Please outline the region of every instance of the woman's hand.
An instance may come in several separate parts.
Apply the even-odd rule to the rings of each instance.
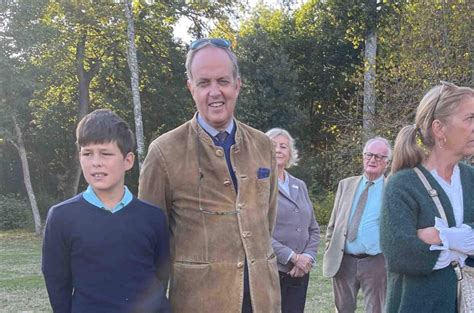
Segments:
[[[301,277],[305,275],[304,271],[303,271],[297,267],[295,265],[288,274],[289,275],[294,278],[299,277]]]
[[[424,242],[431,245],[441,245],[441,240],[439,235],[439,231],[434,227],[426,227],[428,228],[418,229],[417,232],[417,237]]]
[[[305,274],[309,273],[312,268],[313,264],[312,265],[312,260],[309,256],[302,254],[294,254],[291,259],[292,263],[295,265],[294,268],[297,268]]]

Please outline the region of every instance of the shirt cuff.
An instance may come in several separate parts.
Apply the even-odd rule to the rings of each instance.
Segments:
[[[315,267],[316,263],[315,265],[315,260],[310,254],[304,253],[302,254],[310,258],[311,259],[312,267]]]
[[[292,251],[291,252],[287,260],[286,261],[285,265],[288,264],[295,253],[296,252]]]

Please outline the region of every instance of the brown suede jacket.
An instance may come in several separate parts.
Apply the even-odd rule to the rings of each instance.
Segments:
[[[271,243],[271,234],[276,220],[277,180],[276,162],[271,140],[261,132],[236,121],[235,143],[231,148],[231,160],[237,181],[238,193],[234,189],[222,148],[215,146],[211,138],[198,124],[196,117],[152,142],[142,168],[139,183],[139,197],[161,207],[167,212],[171,236],[171,251],[172,265],[170,285],[170,301],[174,312],[241,312],[243,296],[244,262],[248,262],[251,298],[254,312],[280,312],[280,293],[276,259]],[[258,178],[259,167],[270,170],[268,177]]]

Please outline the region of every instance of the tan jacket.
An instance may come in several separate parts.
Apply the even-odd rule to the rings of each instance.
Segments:
[[[348,224],[355,195],[358,187],[363,176],[354,176],[341,180],[339,183],[330,220],[327,227],[326,236],[326,246],[323,261],[323,275],[326,277],[334,277],[337,273],[340,267],[343,256],[348,228]],[[384,177],[384,182],[387,180]]]
[[[330,220],[327,227],[326,236],[326,248],[323,260],[323,275],[326,277],[334,277],[338,271],[343,257],[349,219],[354,197],[362,176],[354,176],[341,180],[339,183],[336,195],[333,209]]]
[[[263,133],[236,121],[235,143],[231,149],[231,160],[238,184],[238,195],[234,190],[222,147],[216,147],[210,137],[199,125],[195,117],[183,125],[161,136],[152,142],[142,168],[139,183],[139,197],[165,209],[168,216],[171,235],[171,249],[172,269],[170,281],[170,302],[175,313],[198,312],[241,312],[243,296],[244,272],[244,260],[248,260],[250,292],[254,312],[280,312],[280,293],[276,259],[271,244],[271,233],[276,219],[277,181],[276,163],[271,141]],[[271,170],[269,176],[262,179],[256,178],[259,167]],[[199,202],[199,182],[201,178],[201,194]],[[225,216],[214,213],[231,212]],[[199,210],[200,202],[203,211]]]

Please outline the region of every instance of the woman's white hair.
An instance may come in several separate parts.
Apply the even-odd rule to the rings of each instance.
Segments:
[[[289,134],[289,132],[284,129],[280,128],[273,128],[265,132],[267,136],[272,139],[278,136],[284,136],[288,138],[289,142],[290,154],[290,158],[285,168],[289,168],[292,166],[297,165],[298,160],[299,162],[298,155],[298,151],[295,146],[295,141],[293,137]]]

